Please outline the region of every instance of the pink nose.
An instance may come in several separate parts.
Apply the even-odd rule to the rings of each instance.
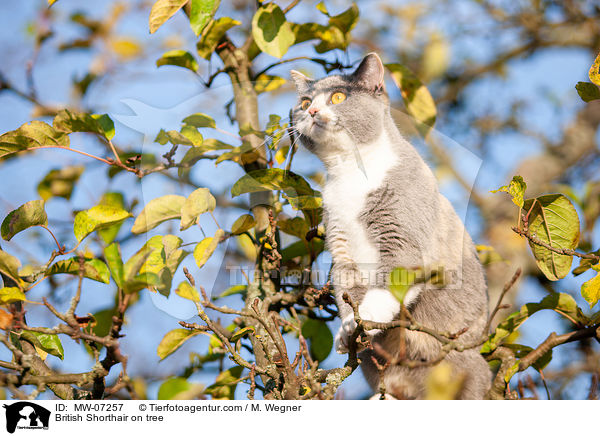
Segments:
[[[318,111],[320,110],[315,107],[311,107],[308,111],[311,116],[313,116],[318,112],[320,112]]]

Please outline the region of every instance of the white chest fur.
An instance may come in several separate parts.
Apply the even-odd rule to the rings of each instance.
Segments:
[[[368,193],[380,187],[389,170],[396,164],[398,159],[386,135],[382,134],[376,142],[357,147],[358,153],[348,153],[328,165],[328,178],[323,191],[324,204],[331,222],[335,222],[337,227],[344,235],[348,243],[348,256],[365,272],[374,273],[379,260],[379,253],[374,241],[369,238],[364,224],[359,221],[359,213],[364,210],[366,198]]]

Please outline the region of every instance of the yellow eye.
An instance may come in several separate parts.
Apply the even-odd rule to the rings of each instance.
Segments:
[[[338,104],[342,102],[346,99],[346,95],[342,92],[335,92],[331,97],[331,103],[334,104]]]
[[[311,100],[309,99],[303,99],[301,103],[301,109],[303,110],[307,110],[311,103]]]

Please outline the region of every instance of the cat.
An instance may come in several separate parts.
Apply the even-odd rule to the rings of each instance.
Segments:
[[[450,203],[439,191],[434,175],[415,149],[399,132],[391,116],[389,100],[384,84],[384,67],[378,55],[370,52],[352,74],[328,76],[319,80],[312,80],[296,70],[290,72],[299,97],[297,105],[292,109],[292,120],[301,144],[323,162],[328,176],[323,188],[323,213],[326,235],[326,246],[332,257],[331,278],[342,323],[334,341],[338,353],[347,353],[348,339],[356,327],[351,306],[342,300],[345,292],[359,305],[359,313],[362,319],[378,322],[389,322],[399,318],[400,304],[388,289],[389,274],[395,267],[424,268],[439,264],[453,278],[452,283],[436,286],[424,283],[411,287],[404,298],[404,304],[415,321],[438,331],[455,332],[468,328],[458,339],[464,343],[469,343],[481,337],[488,315],[488,300],[486,280],[473,243]],[[476,347],[462,352],[452,351],[444,360],[462,383],[459,399],[483,399],[491,385],[491,371]],[[420,399],[425,397],[427,377],[431,367],[423,366],[412,369],[392,364],[382,374],[387,394],[399,399]],[[417,361],[431,361],[439,355],[441,343],[425,333],[405,330],[405,357]],[[400,332],[398,328],[383,331],[373,330],[365,332],[388,353],[397,358],[400,346]],[[371,387],[377,392],[380,374],[370,356],[378,356],[371,347],[359,353],[362,371]]]

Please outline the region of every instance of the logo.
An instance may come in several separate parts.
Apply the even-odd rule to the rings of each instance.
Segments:
[[[21,402],[17,402],[10,405],[2,405],[6,410],[6,428],[9,433],[14,433],[15,429],[46,429],[47,431],[51,412],[38,404],[23,401]]]

